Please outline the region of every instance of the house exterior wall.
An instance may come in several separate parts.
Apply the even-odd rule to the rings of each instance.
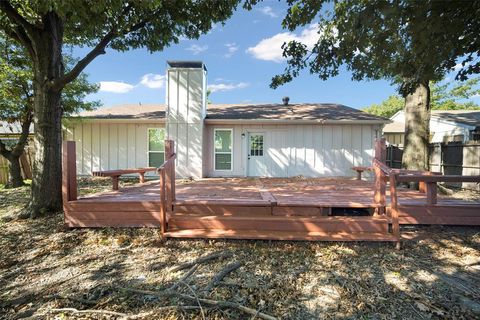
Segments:
[[[430,143],[436,143],[452,141],[461,141],[465,142],[470,140],[470,131],[475,129],[474,127],[464,124],[451,121],[447,121],[442,119],[440,115],[432,115],[430,121]],[[391,120],[404,123],[405,121],[405,116],[402,110],[391,117]],[[398,139],[399,133],[395,133],[384,132],[384,136],[386,137],[387,141],[393,144],[397,144],[399,143],[389,141],[389,137],[394,139],[396,142]],[[403,137],[401,143],[403,145]]]
[[[92,171],[122,169],[144,167],[148,167],[148,128],[165,128],[163,123],[154,121],[146,123],[112,123],[100,122],[102,123],[93,122],[82,122],[70,124],[64,128],[64,140],[71,140],[76,142],[77,175],[91,175]]]
[[[168,68],[167,73],[167,138],[176,141],[176,152],[177,156],[176,165],[177,174],[182,177],[188,177],[201,178],[203,174],[202,170],[203,136],[206,99],[205,93],[206,81],[206,71],[202,68]]]
[[[351,170],[351,166],[370,166],[374,152],[374,140],[380,132],[380,127],[375,125],[312,125],[308,124],[300,125],[274,125],[270,124],[260,125],[237,124],[233,125],[219,125],[207,124],[205,127],[203,169],[206,177],[231,177],[247,175],[247,158],[248,132],[263,132],[265,136],[265,177],[288,177],[301,175],[314,177],[321,176],[354,176],[355,172]],[[214,132],[215,128],[226,128],[233,129],[233,156],[232,171],[215,171],[214,166]]]
[[[404,143],[404,133],[384,133],[383,136],[389,144],[396,145],[403,145]]]

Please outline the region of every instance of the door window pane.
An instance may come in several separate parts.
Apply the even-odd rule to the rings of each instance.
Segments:
[[[250,138],[250,155],[253,156],[263,156],[263,135],[251,135]]]

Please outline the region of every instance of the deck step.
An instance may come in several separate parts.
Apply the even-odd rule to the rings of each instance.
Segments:
[[[173,214],[169,220],[169,229],[181,230],[194,229],[201,229],[205,230],[218,229],[237,231],[242,230],[251,230],[303,232],[318,232],[322,233],[335,232],[375,232],[386,233],[388,230],[388,220],[384,217],[375,217],[369,216],[353,217],[337,216],[333,217],[327,216],[310,217],[288,216],[259,216],[254,219],[247,216],[229,216],[207,215],[200,215],[194,216]]]
[[[391,233],[375,232],[357,232],[353,233],[341,232],[302,232],[254,230],[231,230],[213,229],[209,230],[199,229],[189,229],[185,230],[176,230],[167,232],[165,236],[169,238],[198,238],[221,239],[242,239],[275,240],[306,241],[394,241],[398,241]]]

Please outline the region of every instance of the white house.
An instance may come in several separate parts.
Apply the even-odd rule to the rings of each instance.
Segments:
[[[125,105],[83,113],[80,117],[66,119],[64,139],[77,141],[77,174],[88,175],[93,171],[134,167],[159,166],[164,162],[164,138],[173,139],[176,143],[177,163],[177,175],[185,177],[234,177],[257,176],[273,177],[304,176],[329,176],[352,175],[351,166],[371,165],[374,150],[374,139],[381,136],[382,128],[389,120],[341,105],[328,103],[276,104],[258,104],[254,105],[236,104],[223,105],[207,104],[206,95],[206,68],[201,61],[168,61],[166,105]]]
[[[480,140],[480,110],[432,110],[430,122],[430,142],[434,143],[454,141],[463,141]],[[386,125],[383,129],[383,135],[389,143],[397,145],[404,143],[405,119],[404,111],[399,111],[390,118],[393,122]]]

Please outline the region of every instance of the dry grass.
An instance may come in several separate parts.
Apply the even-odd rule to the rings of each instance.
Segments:
[[[60,308],[107,310],[133,315],[141,314],[141,319],[202,319],[202,312],[206,319],[243,319],[251,317],[233,308],[209,308],[186,310],[161,308],[166,306],[197,305],[174,298],[132,293],[118,288],[134,288],[160,292],[178,281],[189,269],[173,273],[170,268],[211,253],[227,251],[233,254],[228,260],[214,260],[200,265],[193,275],[186,280],[187,285],[179,285],[178,291],[187,294],[193,291],[208,298],[235,302],[279,318],[292,319],[427,319],[434,318],[471,319],[480,317],[480,228],[454,227],[411,228],[410,232],[417,234],[420,240],[406,242],[403,250],[395,251],[391,244],[252,241],[161,240],[156,229],[64,229],[61,215],[43,217],[36,220],[11,221],[1,225],[0,244],[0,318],[11,319],[26,317],[45,319],[115,319],[120,317],[103,314],[76,314],[66,311],[53,311]],[[28,195],[28,187],[16,192],[0,190],[0,216],[8,213]],[[243,261],[243,266],[229,275],[209,293],[201,293],[217,272],[232,261]],[[110,186],[109,181],[96,180],[92,183],[85,181],[80,184],[80,189],[98,191]]]

